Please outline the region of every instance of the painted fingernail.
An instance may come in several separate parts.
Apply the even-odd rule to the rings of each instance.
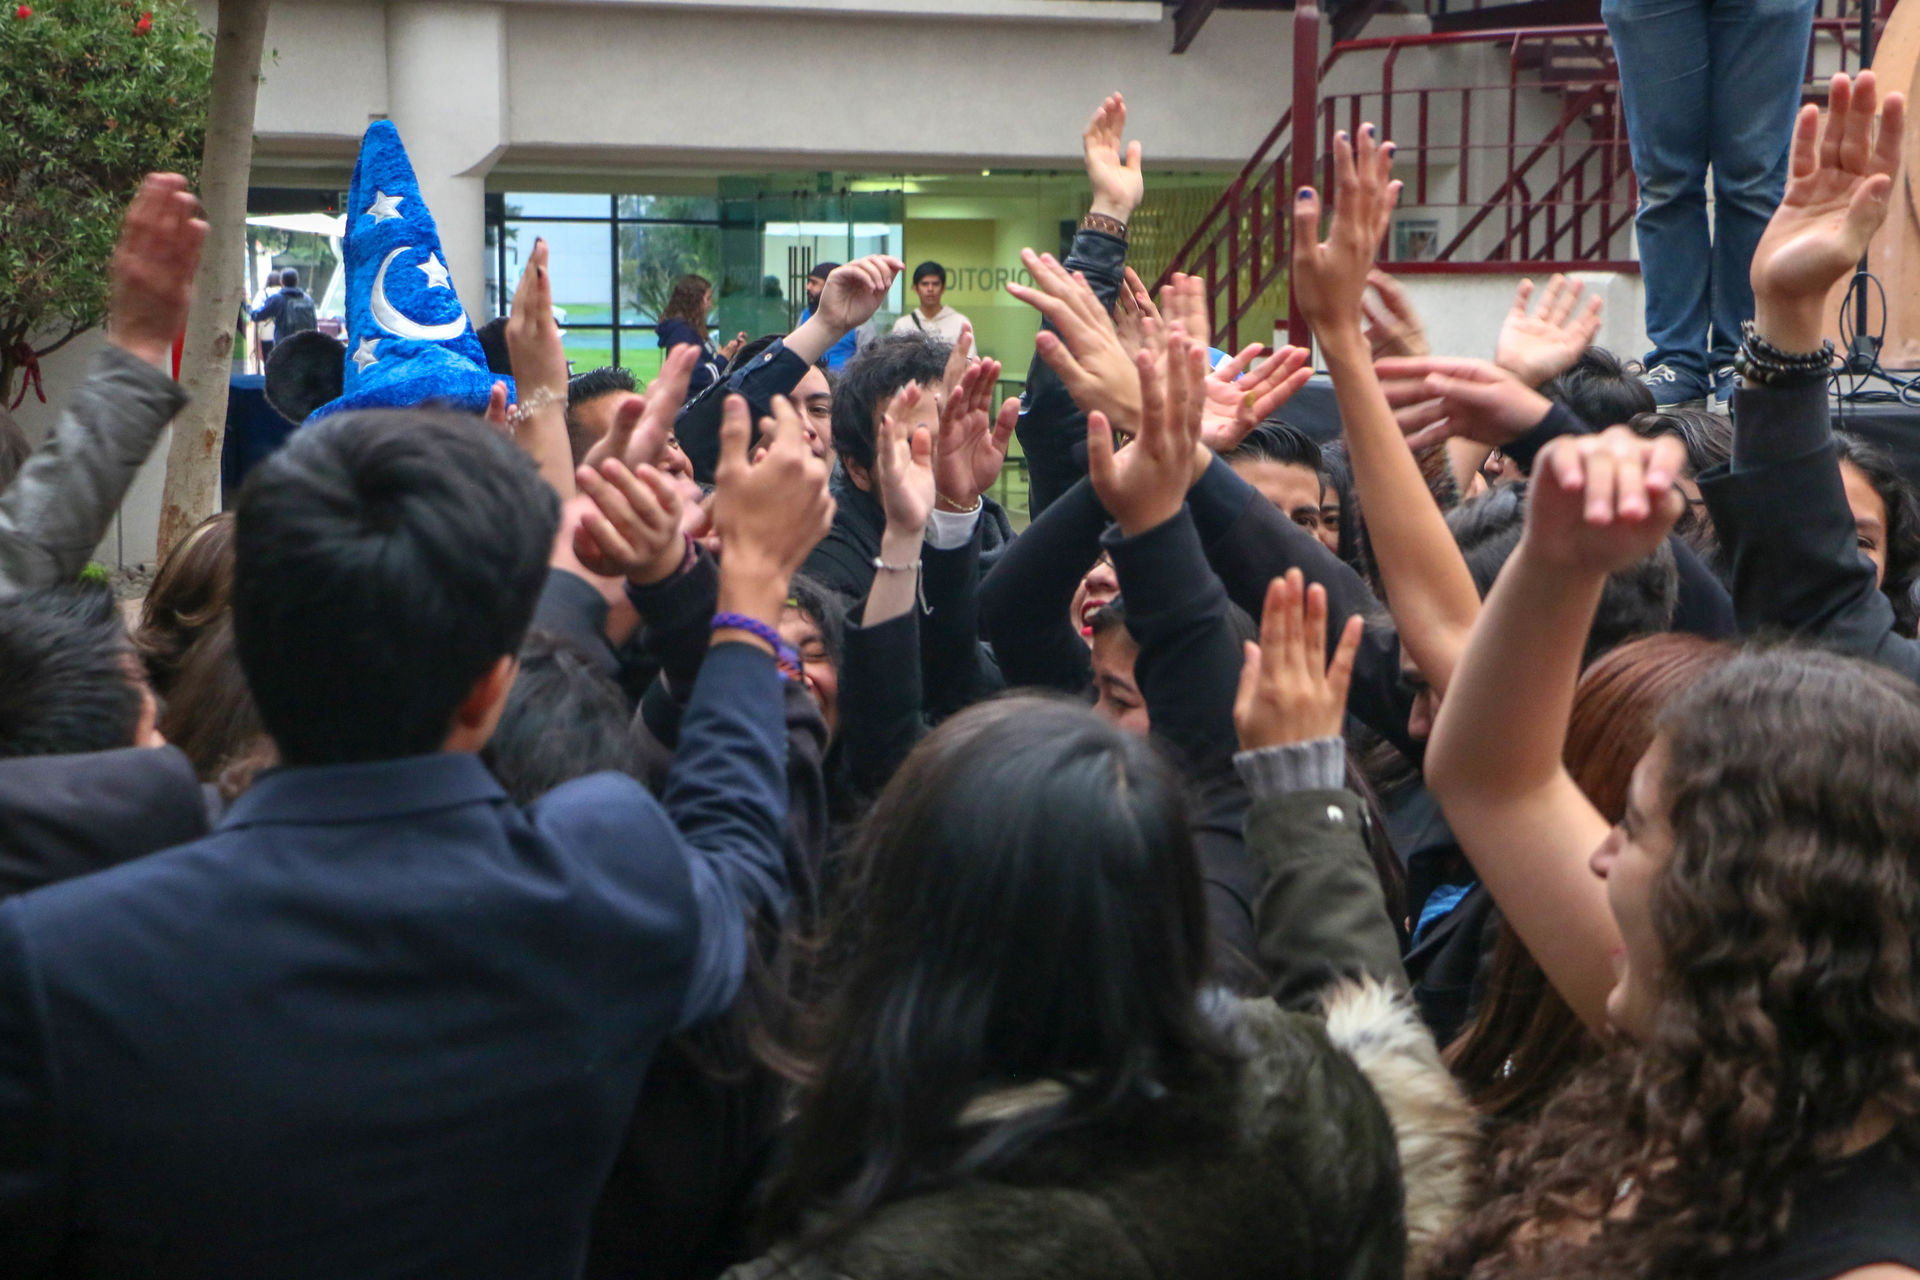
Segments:
[[[1336,135],[1337,140],[1344,142],[1350,141],[1350,137],[1347,131],[1341,129]]]
[[[1391,142],[1383,143],[1383,149],[1386,154],[1391,155],[1396,151],[1396,145]]]
[[[1370,123],[1366,123],[1361,127],[1361,131],[1364,136],[1371,137],[1374,132],[1374,126]]]
[[[1312,189],[1308,188],[1303,188],[1298,192],[1297,199],[1303,201],[1311,199],[1313,195]]]

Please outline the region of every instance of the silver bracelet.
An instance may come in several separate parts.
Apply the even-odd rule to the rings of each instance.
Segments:
[[[516,428],[537,413],[556,404],[565,405],[567,394],[565,389],[558,390],[543,385],[508,409],[507,420],[510,428]]]
[[[921,562],[917,560],[909,565],[899,565],[887,563],[882,556],[876,555],[871,562],[874,568],[880,571],[900,573],[913,572],[916,578],[915,591],[916,601],[923,614],[930,615],[932,611],[926,599],[924,581]]]

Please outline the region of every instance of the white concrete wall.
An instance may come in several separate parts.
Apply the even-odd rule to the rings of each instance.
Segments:
[[[774,164],[784,168],[1078,166],[1080,132],[1093,105],[1116,88],[1130,95],[1129,132],[1142,139],[1151,165],[1238,167],[1287,105],[1291,14],[1217,12],[1187,55],[1170,55],[1171,23],[1053,27],[927,19],[825,17],[798,23],[779,15],[719,18],[702,14],[522,6],[509,11],[511,134],[516,151],[581,146],[633,163]],[[578,52],[596,44],[620,52],[596,68]]]
[[[1435,354],[1491,358],[1500,328],[1510,308],[1521,274],[1462,274],[1428,275],[1405,274],[1398,277],[1423,320]],[[1644,319],[1644,291],[1640,275],[1602,272],[1573,274],[1588,290],[1604,299],[1602,326],[1596,342],[1624,360],[1643,358],[1648,348]],[[1545,285],[1545,277],[1533,276],[1536,289]]]
[[[137,477],[94,558],[107,565],[149,563],[154,557],[169,436],[165,433]],[[84,379],[86,367],[104,343],[104,330],[95,330],[84,334],[41,362],[42,378],[48,401],[43,406],[31,392],[13,416],[37,448],[55,425],[59,408]]]
[[[508,72],[501,143],[506,163],[594,169],[678,162],[709,169],[773,162],[788,168],[891,164],[954,168],[1014,163],[1078,164],[1078,133],[1100,96],[1119,88],[1135,101],[1132,130],[1147,141],[1152,165],[1238,166],[1286,106],[1291,14],[1217,12],[1186,55],[1171,55],[1172,25],[1155,4],[1046,0],[860,0],[843,4],[771,0],[302,0],[274,6],[258,121],[257,163],[272,168],[341,172],[368,120],[390,113],[402,129],[424,109],[451,116],[493,72],[484,42],[497,18]],[[397,31],[435,22],[437,35],[399,46]],[[460,120],[468,136],[492,123],[490,108]]]

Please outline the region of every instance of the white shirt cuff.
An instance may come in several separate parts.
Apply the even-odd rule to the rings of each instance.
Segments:
[[[936,508],[932,512],[924,534],[925,543],[939,550],[952,550],[965,546],[972,537],[984,508],[982,501],[972,511],[959,513],[941,511]]]

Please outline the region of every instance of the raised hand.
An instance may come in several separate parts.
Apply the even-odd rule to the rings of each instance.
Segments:
[[[564,426],[569,375],[562,337],[553,313],[548,244],[543,238],[536,241],[516,291],[506,332],[509,355],[515,374],[519,403],[508,415],[515,439],[533,459],[543,477],[565,503],[576,492],[572,454]]]
[[[775,622],[791,575],[831,527],[835,505],[827,490],[830,464],[813,456],[799,413],[785,397],[774,398],[772,416],[761,421],[761,439],[749,459],[749,410],[743,397],[729,396],[724,407],[712,522],[726,550],[722,562],[723,601],[729,573],[760,590],[778,584],[771,622]]]
[[[1315,236],[1322,210],[1320,193],[1304,187],[1296,198],[1292,261],[1295,295],[1316,335],[1324,342],[1334,333],[1360,333],[1364,315],[1363,300],[1378,250],[1388,228],[1402,183],[1391,180],[1392,142],[1379,143],[1371,123],[1361,127],[1357,147],[1344,131],[1336,136],[1334,147],[1336,183],[1334,212],[1327,240],[1316,243]]]
[[[147,174],[128,209],[110,266],[111,296],[107,327],[109,341],[156,368],[167,369],[175,340],[184,332],[195,276],[209,225],[198,216],[201,208],[181,174]]]
[[[1126,448],[1116,451],[1108,417],[1096,410],[1088,414],[1088,473],[1096,493],[1127,537],[1157,526],[1177,515],[1194,478],[1194,457],[1202,446],[1200,425],[1206,349],[1179,332],[1169,340],[1165,377],[1145,352],[1134,359],[1144,405],[1138,434]]]
[[[625,577],[641,586],[657,583],[679,571],[687,561],[689,542],[683,530],[684,513],[679,489],[674,480],[648,465],[633,469],[617,459],[608,459],[597,469],[582,465],[575,474],[579,490],[593,505],[583,511],[573,539],[573,550],[580,563],[591,572],[606,577]]]
[[[644,394],[626,394],[616,406],[613,424],[607,434],[592,445],[581,465],[596,468],[607,458],[623,459],[630,467],[659,466],[679,411],[685,402],[692,371],[700,357],[699,347],[683,343],[671,349],[663,361],[660,373]]]
[[[1517,286],[1514,302],[1502,327],[1496,346],[1495,363],[1530,387],[1538,387],[1572,367],[1598,334],[1603,304],[1597,293],[1579,306],[1584,285],[1558,274],[1551,276],[1535,310],[1528,307],[1534,291],[1533,281],[1524,279]]]
[[[1176,326],[1204,346],[1211,341],[1211,319],[1205,280],[1198,276],[1175,272],[1166,287],[1162,289],[1160,304],[1161,320],[1165,326]]]
[[[1431,352],[1423,322],[1404,289],[1392,275],[1376,267],[1368,275],[1369,291],[1363,295],[1362,304],[1367,323],[1365,334],[1374,358],[1425,356]]]
[[[1282,347],[1250,373],[1246,370],[1262,349],[1260,344],[1253,344],[1208,372],[1203,384],[1202,441],[1211,452],[1228,453],[1311,379],[1313,372],[1308,365],[1309,351],[1293,346]]]
[[[950,348],[949,356],[942,378],[942,392],[943,402],[951,398],[969,368],[975,364],[975,341],[971,321],[963,319],[960,334]]]
[[[918,384],[909,384],[895,395],[876,432],[874,482],[886,519],[886,530],[899,533],[917,547],[937,497],[933,433],[924,426],[914,427],[912,410],[924,394]]]
[[[1824,130],[1817,106],[1803,106],[1794,127],[1786,191],[1752,257],[1750,277],[1756,300],[1756,327],[1772,344],[1791,352],[1815,351],[1820,347],[1825,299],[1832,286],[1855,267],[1871,237],[1887,216],[1893,174],[1898,166],[1904,121],[1904,96],[1888,93],[1875,133],[1877,86],[1873,72],[1865,71],[1852,81],[1845,74],[1833,76]]]
[[[1241,748],[1247,751],[1341,736],[1353,664],[1362,632],[1362,620],[1357,614],[1346,621],[1330,664],[1326,656],[1327,604],[1325,588],[1317,583],[1305,588],[1302,572],[1296,568],[1271,583],[1266,596],[1259,642],[1245,643],[1245,660],[1233,711]]]
[[[1128,354],[1103,306],[1084,280],[1070,274],[1053,257],[1022,249],[1021,260],[1035,280],[1034,288],[1012,283],[1005,286],[1011,295],[1040,311],[1053,328],[1041,330],[1036,339],[1036,349],[1041,358],[1056,372],[1076,403],[1084,410],[1101,412],[1116,428],[1131,435],[1138,432],[1141,409],[1140,384],[1133,357]]]
[[[1504,445],[1538,425],[1551,407],[1551,401],[1502,367],[1488,361],[1453,357],[1381,360],[1375,366],[1390,405],[1410,447],[1418,451],[1451,438],[1463,438],[1494,446]]]
[[[871,255],[842,265],[829,275],[815,309],[815,316],[843,334],[870,320],[884,302],[895,278],[906,268],[900,259],[887,255]]]
[[[1622,425],[1595,436],[1562,437],[1552,442],[1537,459],[1529,490],[1524,545],[1531,555],[1569,570],[1604,576],[1624,568],[1652,553],[1665,539],[1687,503],[1674,482],[1685,462],[1684,445],[1673,435],[1644,440]]]
[[[543,388],[556,394],[562,415],[568,378],[563,338],[553,313],[548,244],[542,237],[535,242],[515,294],[506,333],[509,356],[523,403]]]
[[[505,381],[496,381],[491,387],[488,404],[482,416],[494,430],[512,441],[512,428],[509,418],[508,390]]]
[[[1001,406],[997,420],[993,411],[993,399],[1002,367],[998,361],[986,360],[972,364],[942,406],[934,463],[941,509],[956,512],[972,511],[1000,475],[1018,416],[1019,400],[1011,397]]]
[[[1123,95],[1116,93],[1109,96],[1094,113],[1083,135],[1083,147],[1087,172],[1092,188],[1091,212],[1126,222],[1144,197],[1144,180],[1141,165],[1141,144],[1137,141],[1123,145],[1126,110]]]
[[[1161,319],[1158,309],[1153,303],[1149,292],[1132,267],[1124,267],[1124,283],[1116,298],[1113,320],[1124,350],[1129,357],[1146,347],[1144,324],[1150,319],[1158,323]]]
[[[748,336],[745,331],[737,331],[735,338],[719,348],[719,354],[724,359],[730,361],[742,346],[746,343]]]

